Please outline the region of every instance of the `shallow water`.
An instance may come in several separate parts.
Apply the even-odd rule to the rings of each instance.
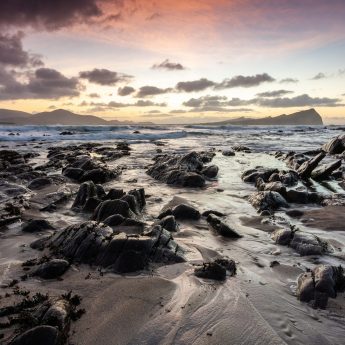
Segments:
[[[181,224],[181,231],[174,238],[186,248],[189,265],[166,267],[157,270],[156,274],[175,283],[177,287],[173,298],[168,305],[169,313],[154,316],[134,338],[132,344],[216,344],[217,334],[224,339],[231,339],[234,344],[342,344],[345,335],[344,295],[340,294],[337,299],[330,301],[327,311],[315,310],[297,300],[294,294],[298,275],[307,268],[312,268],[317,263],[344,264],[345,250],[345,231],[330,232],[305,226],[297,220],[291,219],[281,212],[277,213],[275,228],[286,226],[290,221],[305,231],[315,233],[321,238],[330,239],[338,243],[337,250],[333,254],[320,257],[300,257],[290,248],[278,246],[271,241],[269,233],[244,224],[241,219],[245,217],[254,217],[258,215],[247,200],[247,196],[256,190],[254,186],[243,182],[240,177],[243,171],[257,166],[286,168],[285,164],[267,153],[279,150],[300,152],[316,149],[331,138],[343,132],[332,128],[292,127],[225,127],[211,128],[203,126],[190,126],[138,127],[134,126],[116,127],[37,126],[11,127],[1,126],[0,131],[0,146],[14,148],[20,151],[38,151],[41,156],[32,160],[39,165],[45,160],[48,147],[54,145],[66,145],[88,141],[98,141],[107,146],[124,139],[131,144],[131,155],[109,162],[110,166],[122,165],[127,167],[118,179],[103,185],[107,189],[114,187],[127,190],[143,187],[149,196],[143,218],[149,223],[157,216],[164,205],[177,195],[186,199],[201,211],[211,209],[226,213],[225,222],[237,229],[245,237],[235,241],[215,236],[202,221],[198,226],[186,223]],[[202,189],[186,189],[167,186],[149,177],[145,172],[146,168],[152,161],[158,147],[165,152],[183,152],[215,149],[217,154],[211,163],[219,166],[219,177]],[[28,234],[22,235],[19,222],[0,232],[0,248],[1,282],[11,277],[9,272],[12,265],[38,255],[36,251],[32,250],[27,245],[39,235]],[[238,264],[237,276],[218,286],[202,282],[194,277],[191,264],[209,260],[219,254],[233,258]],[[85,215],[77,214],[70,210],[71,201],[55,212],[43,214],[57,229],[89,218]],[[252,153],[238,153],[233,157],[224,157],[219,151],[237,144],[245,145],[252,149]],[[331,193],[325,186],[315,184],[315,189]],[[271,268],[269,263],[277,259],[282,265]],[[60,131],[73,131],[75,135],[61,136]],[[187,312],[183,307],[189,304],[194,308]],[[155,140],[163,142],[164,146],[155,146]],[[133,130],[139,130],[141,134],[134,134]],[[206,331],[213,335],[204,337]],[[19,132],[13,136],[7,134]]]

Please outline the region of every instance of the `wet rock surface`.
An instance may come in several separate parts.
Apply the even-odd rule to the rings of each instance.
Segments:
[[[205,186],[206,180],[208,178],[215,178],[218,173],[218,167],[214,166],[205,167],[204,164],[209,163],[212,159],[215,153],[203,153],[191,152],[184,155],[176,154],[159,155],[154,158],[155,162],[147,171],[148,175],[162,182],[173,185],[184,187],[201,187]]]
[[[197,277],[207,279],[222,281],[226,280],[227,276],[232,276],[236,275],[236,265],[234,261],[230,259],[218,258],[213,261],[208,263],[203,263],[202,267],[195,267],[194,273]]]

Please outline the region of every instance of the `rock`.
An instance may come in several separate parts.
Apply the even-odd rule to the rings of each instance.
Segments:
[[[115,214],[115,215],[110,216],[106,218],[103,222],[105,224],[111,227],[113,226],[117,226],[121,224],[125,221],[126,218],[119,214]]]
[[[124,191],[121,189],[110,189],[108,193],[105,197],[106,200],[110,200],[119,199],[125,195]]]
[[[60,135],[74,135],[74,133],[70,131],[63,131],[58,134]]]
[[[79,180],[80,182],[91,181],[95,183],[104,183],[110,180],[111,179],[111,175],[108,171],[98,168],[99,169],[94,169],[86,171]]]
[[[227,156],[235,156],[235,152],[232,150],[223,150],[222,153],[222,155]]]
[[[280,245],[289,245],[294,235],[294,232],[290,229],[278,229],[273,232],[271,236],[272,238],[275,242],[276,243]]]
[[[210,263],[204,263],[203,266],[194,270],[194,273],[197,277],[202,278],[217,280],[222,281],[226,279],[226,270],[223,266],[216,262],[212,262]]]
[[[244,152],[249,153],[251,152],[250,148],[243,145],[234,145],[236,146],[232,146],[232,149],[235,151],[239,151],[237,152],[241,151]]]
[[[101,200],[96,197],[92,197],[88,198],[82,209],[83,212],[89,213],[93,213],[98,206],[101,202]]]
[[[97,198],[98,196],[98,191],[96,186],[92,181],[88,181],[81,184],[74,202],[72,206],[72,209],[80,209],[84,208],[85,205],[89,198]]]
[[[232,229],[227,225],[221,221],[218,217],[210,213],[207,217],[207,221],[210,226],[216,231],[216,233],[222,236],[230,238],[241,238],[242,236]]]
[[[68,167],[67,168],[63,170],[63,175],[71,179],[78,181],[80,180],[84,173],[84,170],[80,169],[81,168]]]
[[[205,167],[202,171],[202,174],[208,178],[215,178],[218,174],[219,169],[218,166],[214,165],[213,165]]]
[[[301,302],[309,302],[314,300],[313,307],[325,309],[329,298],[336,298],[338,292],[343,291],[345,278],[342,267],[341,266],[337,267],[328,265],[318,265],[310,272],[301,274],[298,278],[296,294]]]
[[[55,228],[47,221],[43,219],[38,219],[36,220],[30,220],[24,224],[22,226],[22,231],[27,232],[31,232],[29,233],[35,232],[39,232],[45,230],[54,230]]]
[[[199,211],[193,207],[189,205],[185,204],[180,204],[176,206],[170,211],[172,211],[172,215],[177,219],[182,220],[199,220],[201,217],[201,215]]]
[[[52,251],[56,251],[64,257],[73,262],[78,262],[100,266],[119,273],[131,272],[147,266],[150,262],[165,263],[165,264],[181,262],[185,261],[182,249],[173,239],[170,233],[159,226],[155,226],[143,236],[138,235],[127,237],[124,233],[115,234],[111,228],[104,224],[90,221],[79,224],[73,225],[58,233],[53,237],[49,243],[49,247]]]
[[[55,327],[56,327],[62,332],[64,331],[69,322],[70,306],[69,302],[65,299],[60,299],[58,300],[53,302],[52,304],[45,313],[42,319],[42,323]]]
[[[280,182],[271,182],[265,183],[263,179],[260,177],[258,177],[255,184],[258,190],[261,191],[272,191],[277,192],[283,196],[285,196],[286,192],[286,187]]]
[[[316,203],[320,203],[324,200],[323,196],[315,192],[300,191],[294,190],[291,189],[286,192],[285,197],[288,202],[293,203],[301,204]]]
[[[336,154],[340,154],[344,152],[345,150],[345,135],[341,135],[337,137],[332,139],[327,143],[322,146],[322,150],[332,155]]]
[[[95,210],[92,219],[98,221],[96,222],[100,222],[113,215],[119,214],[126,218],[130,218],[133,214],[127,202],[123,200],[116,199],[114,200],[107,200],[100,203]]]
[[[191,152],[184,155],[179,154],[171,155],[172,154],[159,155],[155,157],[155,163],[146,171],[150,176],[160,181],[177,186],[197,188],[205,186],[205,173],[209,175],[208,177],[215,175],[217,169],[214,165],[210,168],[204,167],[204,163],[209,163],[212,159],[215,153],[201,153]]]
[[[175,218],[172,214],[161,219],[158,224],[163,228],[170,232],[177,232],[179,231],[179,227],[177,223],[176,222]]]
[[[65,273],[69,267],[69,262],[65,260],[59,259],[53,259],[40,265],[33,273],[33,275],[38,276],[45,279],[53,279],[59,277]]]
[[[218,211],[214,210],[206,210],[208,211],[204,211],[202,214],[203,217],[207,217],[211,214],[212,214],[218,217],[222,217],[226,216],[226,215]]]
[[[249,196],[248,200],[252,205],[255,208],[260,212],[264,210],[273,211],[271,210],[276,210],[280,208],[288,208],[289,206],[283,196],[276,192],[272,191],[260,191]]]
[[[316,255],[322,255],[325,251],[326,243],[323,243],[314,235],[298,231],[296,232],[295,232],[293,237],[290,243],[290,246],[298,252],[301,256]]]
[[[326,155],[326,153],[325,152],[321,152],[316,156],[306,161],[298,168],[297,172],[302,179],[309,179],[312,173],[316,168],[321,161]]]
[[[45,236],[36,240],[31,243],[30,244],[30,248],[38,250],[42,250],[44,249],[46,244],[50,238],[50,236]]]
[[[31,329],[16,337],[9,345],[60,345],[62,338],[59,331],[55,327],[44,325],[40,325],[42,326],[37,326]]]
[[[230,259],[224,258],[219,258],[214,261],[214,262],[220,265],[225,268],[228,272],[230,276],[232,276],[236,275],[237,269],[235,261]]]
[[[340,168],[342,164],[342,160],[338,160],[338,161],[333,162],[319,167],[312,172],[311,177],[315,180],[320,180],[329,179],[334,171]]]
[[[251,169],[244,172],[241,177],[244,182],[251,183],[255,183],[257,179],[258,178],[262,178],[264,182],[268,182],[271,175],[279,172],[277,169],[271,169],[260,168],[256,169]]]
[[[52,180],[50,178],[46,177],[40,177],[33,180],[29,183],[28,188],[32,190],[36,190],[44,188],[52,184]]]

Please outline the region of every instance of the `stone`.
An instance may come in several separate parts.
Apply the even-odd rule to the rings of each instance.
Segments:
[[[22,231],[27,232],[31,232],[29,233],[35,232],[39,232],[45,230],[54,230],[55,228],[47,221],[43,219],[38,219],[34,220],[30,220],[22,225]]]
[[[315,170],[318,165],[323,159],[326,155],[326,153],[324,152],[319,153],[319,154],[305,162],[297,169],[297,172],[302,179],[306,179],[310,178],[313,171],[314,170]]]
[[[194,270],[194,273],[197,277],[202,278],[224,281],[226,278],[226,270],[223,266],[218,263],[214,262],[210,262],[212,263],[204,263],[202,267],[199,267]]]
[[[213,165],[205,167],[202,171],[202,174],[208,178],[216,178],[218,174],[219,169],[218,166],[214,165]]]
[[[239,233],[232,229],[226,224],[219,219],[218,217],[212,214],[207,215],[207,221],[210,226],[214,229],[216,233],[222,236],[230,238],[240,238],[242,237]]]
[[[288,208],[289,206],[284,197],[277,192],[271,191],[260,191],[249,196],[248,200],[252,205],[252,206],[260,212],[264,210],[272,211],[281,208]]]
[[[30,329],[22,334],[16,337],[9,345],[60,345],[62,338],[60,332],[54,327],[46,325],[41,325]]]
[[[344,152],[345,150],[345,135],[341,135],[337,137],[332,139],[327,143],[322,146],[322,150],[332,155],[336,154],[340,154]]]
[[[71,179],[78,181],[80,180],[84,173],[84,170],[80,169],[81,168],[68,167],[67,168],[63,170],[63,175]]]
[[[171,210],[174,217],[179,220],[199,220],[201,217],[201,215],[199,211],[193,207],[189,205],[183,203],[176,206]]]
[[[65,260],[61,259],[53,259],[40,265],[33,273],[34,276],[38,276],[45,279],[53,279],[59,277],[65,273],[69,267],[69,262]]]
[[[163,228],[170,232],[177,232],[179,231],[179,227],[174,216],[173,215],[169,215],[165,217],[164,217],[160,220],[158,224]]]
[[[42,189],[46,187],[51,185],[52,184],[52,180],[50,178],[46,177],[40,177],[33,180],[29,183],[28,188],[32,190],[37,190]]]
[[[95,210],[92,219],[97,221],[100,222],[113,215],[119,214],[126,218],[130,218],[132,215],[129,205],[126,201],[122,200],[114,199],[116,200],[107,200],[100,203]]]
[[[341,167],[342,163],[342,160],[340,160],[324,165],[320,166],[312,172],[311,177],[315,180],[321,180],[330,179],[333,172]]]
[[[227,156],[235,156],[235,152],[232,150],[223,150],[222,153],[222,155]]]
[[[278,229],[273,232],[271,236],[272,238],[275,242],[276,243],[280,245],[289,245],[294,235],[293,231],[290,229]]]

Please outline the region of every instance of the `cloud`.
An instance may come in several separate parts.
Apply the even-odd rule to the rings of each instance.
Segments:
[[[135,92],[135,89],[133,87],[129,86],[124,86],[126,87],[120,87],[118,90],[118,95],[122,96],[126,96],[131,94]]]
[[[28,80],[25,82],[19,82],[14,75],[2,68],[0,68],[0,99],[4,100],[19,99],[57,99],[68,96],[71,97],[78,96],[80,87],[77,78],[68,78],[58,71],[54,69],[46,68],[39,68],[34,72],[27,75]]]
[[[255,100],[244,100],[237,98],[233,98],[229,100],[224,96],[211,96],[207,95],[209,96],[205,96],[198,98],[192,98],[189,100],[183,103],[184,106],[189,107],[207,109],[211,109],[222,108],[224,111],[225,107],[227,107],[231,106],[232,107],[245,106],[253,104],[255,104]],[[206,110],[209,111],[211,110]]]
[[[79,77],[83,79],[87,79],[89,82],[100,85],[105,86],[110,86],[114,85],[118,83],[125,82],[129,81],[132,77],[131,76],[106,69],[102,69],[94,68],[93,70],[89,71],[83,71],[79,73]]]
[[[319,73],[312,78],[310,79],[313,80],[318,80],[327,78],[327,76],[323,73],[321,72]]]
[[[276,91],[271,91],[259,93],[258,92],[257,96],[262,97],[268,97],[268,98],[272,97],[276,97],[283,96],[284,95],[293,93],[293,91],[285,90],[274,90]]]
[[[135,107],[154,107],[152,106],[159,107],[165,107],[168,105],[165,103],[156,103],[149,100],[139,100],[134,103],[124,103],[115,101],[111,101],[107,103],[99,102],[83,103],[83,106],[87,105],[90,106],[94,107],[93,109],[97,107],[98,111],[103,110],[120,108]]]
[[[173,114],[182,114],[188,112],[185,110],[179,109],[176,109],[172,110],[168,113]]]
[[[240,112],[249,112],[253,111],[252,109],[248,108],[229,108],[213,106],[202,106],[204,107],[194,108],[189,111],[190,112],[199,112],[197,113],[204,112],[219,112],[223,113]]]
[[[150,68],[155,69],[164,69],[169,71],[176,70],[185,70],[186,68],[180,63],[178,63],[170,62],[168,58],[161,63],[159,64],[155,64]]]
[[[56,0],[52,1],[42,0],[0,0],[0,27],[9,27],[30,26],[36,28],[43,28],[49,30],[54,30],[80,23],[86,22],[92,18],[96,18],[102,15],[102,11],[97,0]]]
[[[90,93],[88,96],[91,98],[100,98],[100,95],[97,93]]]
[[[256,102],[259,105],[264,107],[279,108],[294,107],[315,106],[336,107],[345,105],[340,103],[340,99],[336,98],[329,98],[325,97],[321,98],[317,97],[313,98],[307,94],[303,94],[295,97],[289,98],[285,98],[263,99],[257,99]]]
[[[177,91],[182,92],[182,91],[187,92],[191,92],[202,91],[208,88],[216,85],[216,83],[205,78],[202,78],[198,80],[181,82],[177,83],[176,87],[175,87]]]
[[[239,75],[234,77],[230,79],[226,79],[222,82],[216,85],[216,89],[234,88],[237,87],[247,87],[245,88],[257,86],[265,82],[271,82],[275,81],[275,79],[266,73],[262,73],[264,74],[259,74],[252,76],[245,76]]]
[[[298,79],[294,78],[283,78],[285,79],[281,79],[279,83],[298,83],[299,81]]]
[[[170,88],[165,88],[167,89],[160,88],[153,86],[142,86],[144,87],[140,87],[139,91],[136,93],[136,97],[141,98],[143,98],[161,94],[164,94],[172,91],[172,89]]]
[[[44,64],[40,59],[38,55],[30,54],[23,49],[22,40],[24,35],[21,31],[17,33],[12,35],[8,34],[0,34],[0,64],[18,67],[39,66]]]

